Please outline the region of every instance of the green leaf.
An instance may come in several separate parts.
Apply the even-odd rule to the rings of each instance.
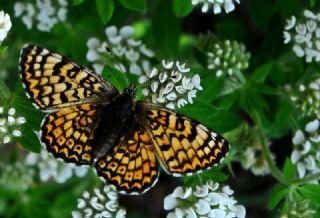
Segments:
[[[309,199],[314,203],[320,204],[320,185],[318,184],[308,184],[301,186],[299,189],[304,196],[305,197]]]
[[[72,0],[72,4],[75,6],[76,5],[78,5],[84,2],[84,0]]]
[[[222,77],[218,77],[215,75],[209,74],[211,75],[207,75],[201,76],[201,85],[203,89],[204,90],[200,91],[199,92],[198,98],[209,103],[211,103],[218,95],[222,89],[224,85],[224,80]]]
[[[249,83],[255,82],[257,83],[261,83],[265,82],[265,81],[267,77],[271,71],[273,67],[273,62],[269,62],[267,63],[262,65],[255,69],[253,73],[251,75],[248,80]]]
[[[30,126],[29,126],[28,123],[24,124],[20,130],[21,130],[22,134],[21,136],[16,138],[17,141],[26,149],[30,151],[39,153],[41,150],[41,145],[39,141],[39,139],[37,135]]]
[[[107,65],[106,64],[103,70],[102,75],[102,76],[109,82],[114,86],[121,92],[122,91],[126,88],[128,87],[127,74],[123,73],[120,71],[114,68]]]
[[[0,45],[0,54],[6,52],[8,48],[8,46],[6,46]]]
[[[274,209],[285,196],[287,191],[286,187],[281,185],[278,185],[274,187],[271,192],[270,195],[267,207],[270,209]]]
[[[113,0],[96,0],[96,7],[98,11],[98,13],[103,23],[103,24],[107,24],[111,17],[112,17],[114,9],[114,4]]]
[[[286,159],[283,169],[283,173],[284,179],[288,182],[290,182],[296,174],[296,168],[293,164],[289,158],[286,158]]]
[[[227,175],[217,169],[217,167],[215,167],[213,168],[205,171],[198,175],[187,176],[183,177],[184,185],[187,186],[195,187],[196,185],[200,185],[210,181],[217,182],[221,182],[225,181],[228,177]]]
[[[190,117],[199,121],[211,129],[220,133],[225,132],[231,130],[235,128],[241,124],[241,118],[232,111],[226,110],[220,110],[214,107],[210,104],[199,100],[195,100],[194,104],[189,104],[185,106],[182,108],[178,109],[178,111]]]
[[[159,48],[162,55],[171,58],[178,52],[178,46],[181,32],[181,28],[180,21],[173,13],[170,1],[160,1],[159,4],[153,14],[152,19],[152,34],[154,39],[156,43],[155,47]]]
[[[142,12],[146,11],[146,0],[119,0],[123,6],[129,9],[138,11]]]
[[[290,118],[293,114],[293,109],[294,111],[293,105],[288,101],[284,100],[282,101],[281,101],[277,111],[276,113],[275,122],[278,127],[284,127],[289,123],[290,119]]]
[[[192,10],[193,8],[193,4],[192,6],[191,0],[173,0],[173,9],[176,16],[180,17],[184,17],[188,15]]]
[[[0,99],[5,99],[9,98],[11,93],[9,88],[7,86],[5,82],[3,81],[5,80],[0,80]]]
[[[263,113],[263,109],[269,108],[268,107],[268,105],[265,99],[258,93],[251,88],[250,87],[246,87],[241,91],[240,100],[239,104],[246,112],[252,116],[257,112],[261,114]]]

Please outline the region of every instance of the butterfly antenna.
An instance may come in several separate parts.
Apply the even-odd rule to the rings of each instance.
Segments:
[[[127,84],[128,85],[129,85],[129,81],[127,76],[125,74],[126,70],[118,57],[113,54],[109,47],[105,46],[105,48],[107,52],[113,59],[113,60],[117,66],[120,71],[122,72]]]

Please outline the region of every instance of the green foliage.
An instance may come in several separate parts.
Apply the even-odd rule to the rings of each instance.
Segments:
[[[96,8],[97,6],[98,13],[103,23],[103,24],[107,24],[111,17],[112,17],[114,10],[114,4],[113,0],[107,0],[109,1],[101,0],[96,0]]]
[[[299,19],[305,9],[319,11],[320,3],[315,0],[264,0],[240,2],[235,11],[216,15],[209,11],[205,14],[201,14],[201,7],[192,5],[192,0],[94,0],[73,0],[69,3],[66,21],[57,23],[49,32],[42,32],[37,29],[37,21],[33,20],[33,26],[30,30],[22,23],[22,18],[14,16],[14,1],[5,0],[0,2],[0,8],[10,14],[13,25],[8,36],[0,45],[0,105],[5,108],[14,107],[18,115],[25,117],[27,122],[19,129],[23,135],[15,138],[15,142],[4,145],[0,140],[0,165],[10,166],[16,161],[24,161],[28,152],[40,152],[43,147],[39,140],[40,127],[45,114],[34,107],[26,95],[19,77],[18,64],[19,54],[23,45],[27,43],[38,44],[64,55],[84,66],[93,67],[86,57],[88,50],[87,41],[93,37],[106,42],[105,28],[114,25],[119,29],[123,26],[130,25],[136,28],[132,38],[143,43],[154,52],[155,56],[150,59],[150,67],[157,67],[162,59],[185,62],[190,69],[190,75],[199,74],[202,90],[197,92],[192,104],[177,109],[177,112],[194,119],[228,139],[232,139],[232,146],[227,158],[216,167],[202,173],[175,179],[160,176],[159,189],[136,200],[147,199],[155,203],[156,213],[162,210],[163,197],[162,190],[173,190],[175,185],[182,181],[187,186],[196,186],[211,181],[230,184],[236,195],[237,200],[246,207],[250,206],[246,216],[251,217],[264,210],[267,217],[278,217],[278,213],[288,214],[297,202],[310,201],[309,209],[317,212],[313,217],[319,217],[320,189],[319,184],[308,184],[320,178],[319,173],[309,174],[302,178],[298,176],[297,164],[290,159],[292,151],[292,139],[294,132],[316,117],[302,117],[301,110],[290,98],[290,93],[301,93],[298,85],[315,78],[319,78],[320,67],[319,62],[307,63],[292,51],[292,45],[283,44],[283,31],[287,19],[294,15]],[[97,185],[97,175],[90,175],[82,179],[73,178],[62,184],[52,181],[45,183],[38,180],[40,172],[36,171],[33,186],[22,193],[13,193],[0,186],[0,217],[70,217],[70,212],[76,209],[77,199],[84,190],[90,190]],[[232,75],[226,73],[219,77],[214,70],[209,70],[207,52],[211,50],[214,43],[222,43],[226,40],[234,40],[244,44],[251,56],[248,70],[236,70]],[[107,60],[103,60],[104,68],[101,76],[121,92],[131,84],[138,85],[139,76],[116,69],[111,55]],[[242,163],[241,157],[247,157],[247,162],[256,157],[258,152],[271,173],[263,176],[253,176],[251,167],[244,169],[238,163]],[[127,217],[153,217],[159,214],[151,215],[132,204],[124,207],[136,207],[135,215],[128,211]],[[142,89],[150,84],[138,86],[136,100],[143,100]],[[240,126],[248,126],[247,135],[241,135]],[[251,156],[246,156],[247,148],[252,148],[256,153]],[[210,30],[209,38],[202,37]],[[255,192],[255,197],[250,196],[247,192]],[[254,140],[242,140],[245,136]],[[127,197],[122,202],[131,202]],[[265,211],[266,206],[271,213]],[[268,193],[267,197],[262,193]]]

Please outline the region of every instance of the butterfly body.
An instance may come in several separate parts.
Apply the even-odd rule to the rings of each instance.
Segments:
[[[52,155],[57,158],[61,158],[66,162],[78,165],[91,165],[96,168],[97,174],[107,182],[115,185],[121,193],[130,194],[141,194],[151,188],[156,182],[159,175],[159,163],[166,172],[174,176],[182,176],[208,169],[221,161],[229,150],[229,143],[221,136],[206,127],[200,123],[174,111],[145,101],[135,101],[135,88],[130,86],[121,93],[109,83],[90,70],[73,62],[68,58],[36,45],[26,45],[22,50],[20,61],[20,75],[28,95],[36,107],[47,113],[41,125],[41,140]]]

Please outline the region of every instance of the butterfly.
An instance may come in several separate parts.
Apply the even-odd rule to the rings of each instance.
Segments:
[[[229,144],[225,138],[198,122],[174,111],[149,102],[135,99],[136,88],[131,85],[121,93],[107,81],[93,71],[78,64],[66,57],[36,45],[29,44],[22,49],[20,57],[20,75],[27,93],[35,106],[47,114],[41,124],[41,140],[48,150],[54,157],[62,159],[66,162],[78,165],[90,165],[94,167],[99,175],[108,183],[116,186],[120,193],[127,194],[140,194],[145,192],[155,185],[159,176],[159,163],[164,171],[174,176],[180,176],[189,175],[207,169],[220,162],[227,155],[229,148]]]

